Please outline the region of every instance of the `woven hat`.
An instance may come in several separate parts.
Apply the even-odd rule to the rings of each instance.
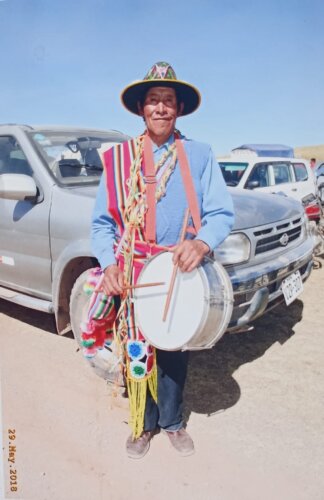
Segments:
[[[165,62],[156,62],[142,80],[133,82],[124,89],[121,94],[121,99],[125,107],[132,113],[139,115],[137,102],[142,100],[147,91],[151,88],[155,86],[170,87],[175,89],[177,95],[178,103],[183,102],[184,106],[181,116],[187,115],[193,112],[199,107],[201,99],[199,91],[192,85],[186,82],[177,79],[175,72],[169,63]]]

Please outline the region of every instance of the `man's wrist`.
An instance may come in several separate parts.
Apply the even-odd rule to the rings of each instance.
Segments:
[[[211,251],[211,250],[208,244],[204,241],[200,239],[195,239],[195,241],[199,242],[199,245],[200,243],[202,248],[203,248],[206,255],[210,253]]]
[[[103,269],[103,271],[104,273],[114,267],[118,267],[117,263],[113,263],[108,265]]]

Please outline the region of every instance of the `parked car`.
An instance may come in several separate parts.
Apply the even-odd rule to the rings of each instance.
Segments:
[[[318,195],[322,205],[324,205],[324,162],[319,164],[315,171],[316,182],[318,190]]]
[[[321,212],[317,196],[317,189],[313,173],[308,160],[291,157],[292,150],[286,146],[277,146],[271,150],[270,145],[260,145],[259,149],[256,145],[245,145],[235,149],[228,157],[218,158],[219,163],[225,180],[228,186],[236,187],[253,190],[256,189],[264,193],[273,193],[285,195],[300,201],[303,205],[306,213],[310,220],[319,220]],[[279,151],[286,156],[274,156]],[[267,152],[267,156],[263,155]]]
[[[60,127],[32,127],[24,125],[1,125],[0,133],[0,297],[31,308],[55,314],[57,331],[61,334],[71,329],[80,344],[80,325],[87,303],[83,288],[89,269],[96,267],[98,263],[91,251],[89,239],[91,214],[102,168],[100,153],[116,142],[126,140],[127,136],[118,132]],[[302,292],[302,282],[308,278],[312,267],[313,240],[309,235],[308,222],[300,203],[290,198],[279,197],[231,187],[235,210],[235,224],[231,233],[215,253],[216,258],[223,264],[230,278],[234,294],[234,307],[228,330],[237,331],[249,328],[250,322],[284,300],[289,304]],[[109,378],[106,362],[111,353],[104,349],[89,361],[99,375]]]

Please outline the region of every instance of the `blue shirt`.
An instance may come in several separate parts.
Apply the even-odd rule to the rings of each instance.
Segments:
[[[188,160],[198,200],[198,204],[200,209],[202,226],[195,238],[203,241],[213,250],[227,237],[230,232],[234,222],[233,204],[222,174],[220,168],[215,159],[211,149],[208,145],[183,138],[184,145]],[[178,161],[167,183],[166,194],[156,204],[156,243],[164,246],[177,244],[180,236],[184,213],[188,205]],[[107,210],[107,195],[104,174],[100,182],[93,214],[91,239],[93,252],[103,269],[112,264],[116,263],[113,246],[117,230],[117,225]],[[158,161],[162,155],[175,140],[172,134],[168,141],[160,147],[153,145],[154,161]]]

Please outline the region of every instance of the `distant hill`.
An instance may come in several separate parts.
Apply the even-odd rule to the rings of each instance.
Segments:
[[[294,147],[295,157],[306,158],[304,159],[316,158],[317,162],[320,161],[324,161],[324,145],[313,145],[315,146],[310,146]]]

